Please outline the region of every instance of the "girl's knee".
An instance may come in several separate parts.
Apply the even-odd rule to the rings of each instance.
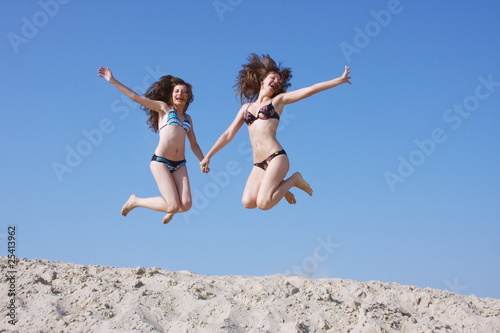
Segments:
[[[167,203],[166,208],[166,213],[177,213],[181,209],[181,205],[177,202],[169,202],[171,203]]]
[[[185,201],[179,206],[181,206],[180,208],[182,212],[184,212],[189,211],[192,207],[192,202],[190,199],[189,201]]]
[[[242,203],[245,208],[250,209],[256,208],[257,206],[255,199],[254,199],[247,197],[244,196],[242,199]]]
[[[258,208],[264,210],[268,210],[274,207],[268,202],[259,202],[258,204],[257,202],[257,207],[260,207]]]
[[[257,207],[262,210],[268,210],[272,208],[273,206],[271,201],[267,199],[258,199],[257,202]]]

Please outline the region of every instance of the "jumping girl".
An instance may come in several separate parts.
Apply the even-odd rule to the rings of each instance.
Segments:
[[[142,207],[166,213],[163,219],[164,224],[168,223],[176,213],[188,211],[192,205],[192,199],[185,157],[185,138],[189,139],[191,150],[201,162],[204,156],[196,140],[192,119],[186,112],[193,99],[192,86],[179,78],[168,75],[162,77],[148,88],[144,96],[140,96],[114,78],[110,69],[101,67],[98,70],[99,75],[115,86],[120,91],[135,102],[141,104],[141,108],[149,115],[148,124],[152,130],[159,133],[159,142],[150,163],[150,168],[162,196],[158,197],[140,198],[132,194],[122,208],[121,214],[125,216],[133,209],[137,207]]]
[[[201,171],[207,173],[211,157],[231,141],[244,123],[247,125],[253,152],[254,166],[249,176],[243,193],[242,202],[243,206],[250,209],[258,207],[263,210],[267,210],[273,207],[284,197],[291,204],[297,203],[294,196],[289,190],[293,187],[297,187],[312,196],[313,190],[298,171],[285,180],[285,177],[289,169],[289,160],[287,154],[276,138],[279,119],[285,105],[297,102],[312,95],[345,83],[351,84],[349,67],[346,66],[344,72],[340,77],[304,88],[288,92],[285,90],[290,87],[289,81],[292,77],[290,68],[283,68],[267,55],[259,56],[253,52],[248,58],[248,63],[242,66],[235,85],[242,105],[233,122],[219,138],[200,163]]]

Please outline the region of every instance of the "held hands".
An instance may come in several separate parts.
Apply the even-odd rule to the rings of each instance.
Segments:
[[[351,82],[349,80],[352,78],[349,76],[350,72],[350,68],[349,66],[345,66],[345,70],[341,77],[340,78],[342,82],[343,83],[347,83],[351,84]]]
[[[98,70],[99,76],[105,78],[109,83],[113,77],[111,70],[108,68],[100,67]]]
[[[210,169],[208,166],[210,162],[210,158],[205,157],[199,164],[200,166],[201,172],[206,173],[207,173],[211,170]]]

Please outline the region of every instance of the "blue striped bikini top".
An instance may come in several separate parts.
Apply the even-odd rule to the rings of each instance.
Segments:
[[[160,130],[164,127],[168,125],[174,125],[181,126],[188,133],[191,127],[191,124],[187,115],[188,114],[184,114],[184,120],[182,124],[181,125],[180,119],[176,112],[172,107],[167,115],[167,119],[166,122],[160,129]]]

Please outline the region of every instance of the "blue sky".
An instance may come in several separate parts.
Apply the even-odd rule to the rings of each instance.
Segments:
[[[0,1],[0,41],[2,198],[0,239],[5,256],[7,225],[17,226],[17,255],[23,257],[122,267],[152,266],[212,275],[270,275],[283,273],[325,278],[342,278],[364,281],[374,280],[450,290],[458,293],[499,298],[500,212],[500,81],[499,4],[494,1],[287,1],[212,0],[200,1],[91,1],[44,0],[18,2]],[[124,219],[119,210],[130,194],[156,197],[158,190],[149,169],[149,161],[157,142],[157,135],[148,129],[144,112],[96,74],[98,66],[109,66],[120,81],[142,94],[160,75],[173,74],[194,85],[195,100],[189,110],[202,151],[206,152],[234,118],[239,106],[232,88],[241,65],[250,52],[266,53],[293,69],[292,90],[340,76],[345,65],[351,66],[353,84],[340,86],[285,108],[278,137],[291,159],[291,172],[300,171],[315,190],[312,198],[296,191],[297,206],[281,202],[272,211],[245,210],[239,201],[252,164],[247,131],[244,127],[230,144],[212,159],[210,175],[200,173],[196,157],[188,149],[187,158],[194,199],[192,211],[179,215],[167,226],[161,224],[162,213],[137,208]]]

